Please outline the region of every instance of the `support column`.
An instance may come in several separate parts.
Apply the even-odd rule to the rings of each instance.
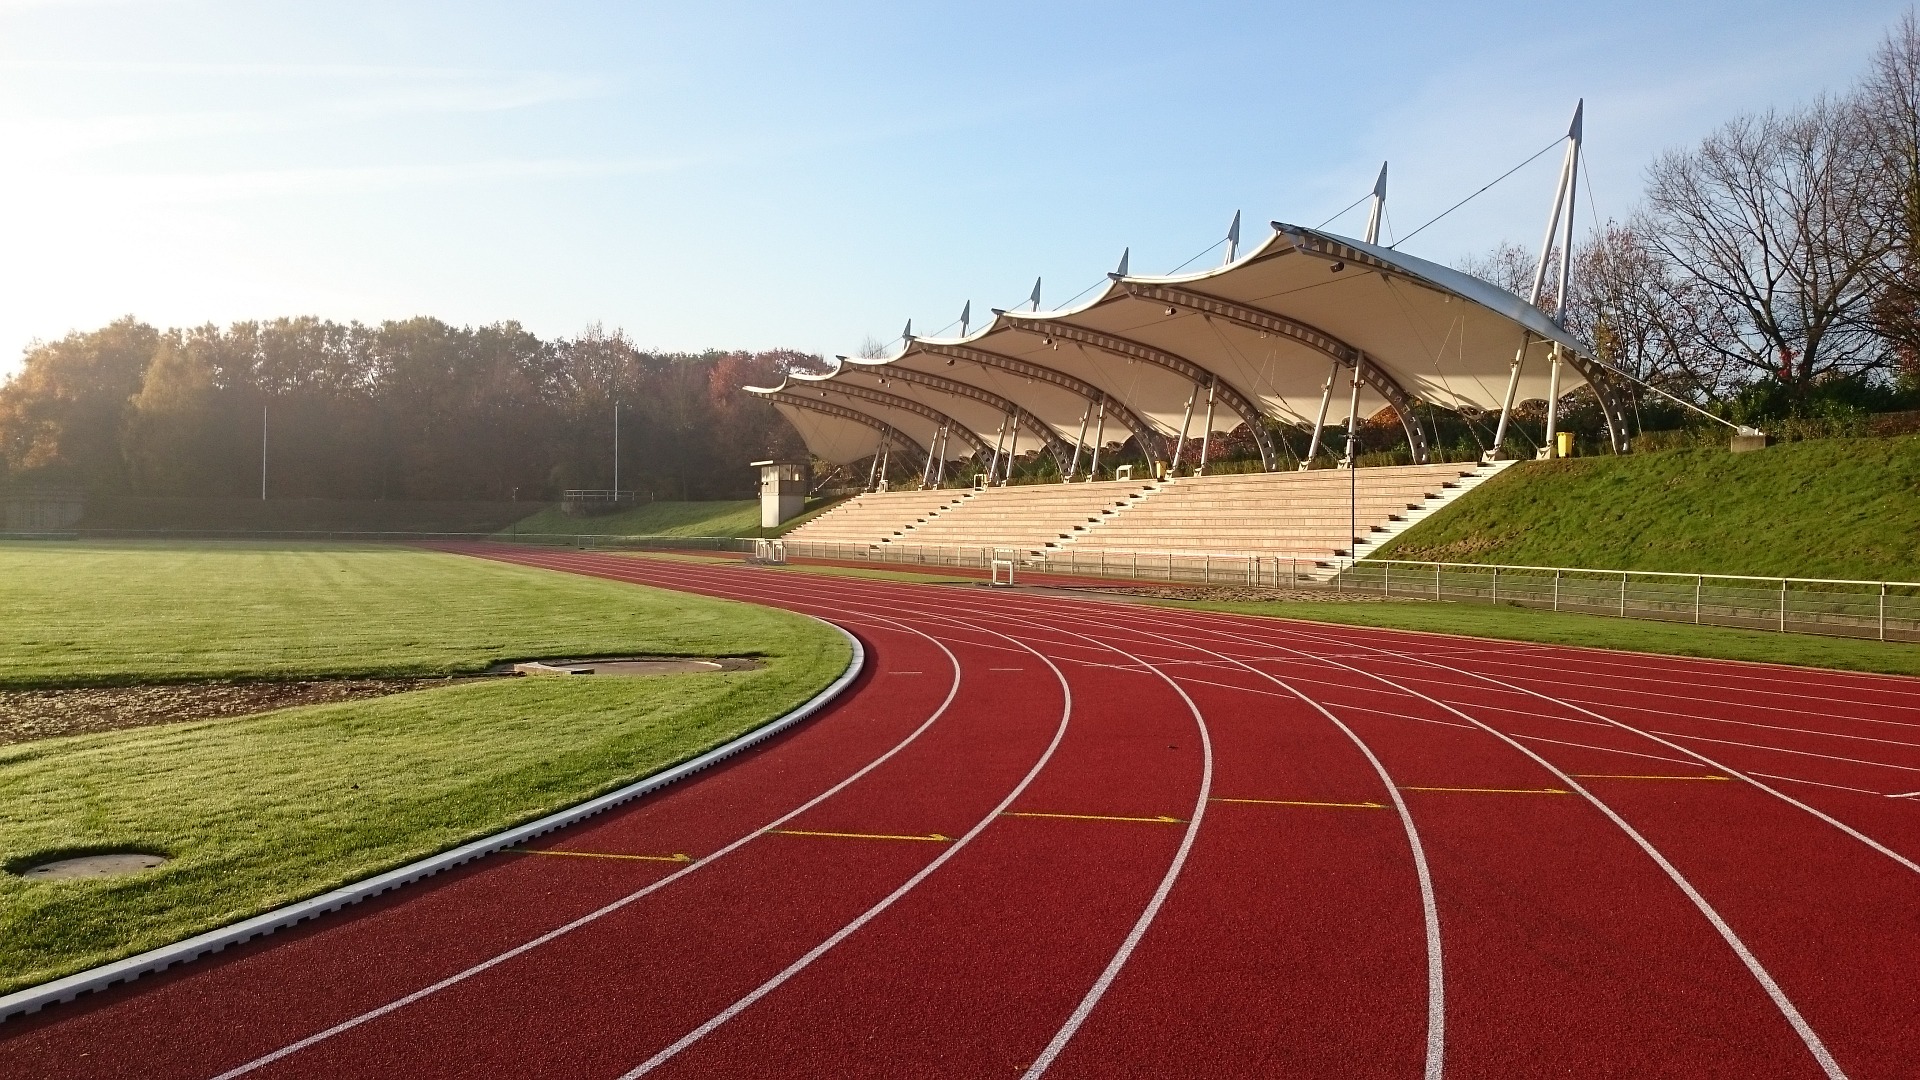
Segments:
[[[998,471],[1001,451],[1005,433],[1006,421],[1003,416],[1002,424],[996,434],[996,441],[987,472],[987,482],[991,484]]]
[[[1311,435],[1310,445],[1306,457],[1300,462],[1299,470],[1304,471],[1311,467],[1311,463],[1318,453],[1322,442],[1322,433],[1330,405],[1331,392],[1341,366],[1336,359],[1331,366],[1323,388],[1323,393]]]
[[[1020,432],[1020,423],[1016,418],[1011,425],[1011,436],[1009,448],[1006,458],[1003,476],[1000,482],[1003,487],[1009,483],[1017,455],[1018,439]]]
[[[1362,366],[1365,362],[1364,357],[1356,359],[1352,373],[1350,404],[1347,425],[1347,444],[1345,450],[1343,467],[1351,469],[1355,467],[1354,447],[1357,434],[1358,414],[1358,401],[1362,380]]]
[[[1176,444],[1172,460],[1169,465],[1169,477],[1177,476],[1180,468],[1180,463],[1188,433],[1193,407],[1198,394],[1199,387],[1196,383],[1185,407],[1182,424]]]
[[[1071,465],[1068,475],[1064,478],[1062,482],[1070,482],[1077,473],[1082,453],[1084,449],[1088,425],[1093,408],[1093,402],[1089,401],[1085,409],[1077,438]]]
[[[1098,467],[1099,455],[1103,445],[1104,421],[1106,402],[1106,395],[1102,393],[1099,404],[1095,438],[1092,448],[1090,467],[1089,482],[1098,479]]]
[[[1558,457],[1557,438],[1557,417],[1560,394],[1560,380],[1562,364],[1561,347],[1557,342],[1551,354],[1545,437],[1544,456],[1550,459]]]
[[[1195,470],[1195,476],[1204,476],[1210,447],[1210,439],[1214,416],[1215,392],[1215,381],[1209,381],[1205,418],[1203,425],[1202,443],[1199,461]]]
[[[1484,460],[1491,462],[1501,460],[1502,448],[1509,422],[1525,355],[1532,342],[1532,335],[1529,331],[1523,338],[1522,344],[1511,365],[1509,381],[1504,397],[1492,448],[1485,453]]]

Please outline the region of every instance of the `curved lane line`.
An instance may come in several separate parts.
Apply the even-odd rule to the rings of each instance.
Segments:
[[[1920,873],[1920,864],[1834,817],[1754,778],[1753,774],[1733,768],[1715,759],[1650,732],[1556,697],[1480,673],[1444,664],[1415,655],[1372,646],[1359,645],[1379,654],[1412,661],[1442,670],[1464,675],[1582,713],[1600,722],[1654,742],[1743,781],[1823,821],[1916,873]],[[1284,626],[1278,630],[1294,641],[1332,642],[1353,648],[1357,643],[1335,637],[1318,635]],[[1195,618],[1193,613],[1180,613],[1188,616],[1184,622],[1197,628],[1232,619]],[[1275,644],[1263,637],[1242,638],[1252,644],[1268,646]],[[1288,620],[1254,618],[1259,626],[1269,622],[1284,623]]]
[[[932,714],[903,740],[833,786],[770,823],[749,832],[721,848],[652,883],[521,944],[395,1000],[362,1013],[226,1071],[212,1080],[231,1080],[403,1008],[518,957],[631,904],[761,837],[764,833],[795,818],[859,780],[911,744],[945,713],[957,695],[961,678],[960,662],[943,643],[915,628],[899,623],[895,625],[926,638],[946,654],[953,667],[953,681],[945,698]]]
[[[1288,649],[1303,657],[1320,660],[1396,689],[1453,713],[1527,756],[1597,808],[1651,858],[1699,910],[1739,958],[1781,1012],[1830,1080],[1845,1080],[1845,1075],[1817,1034],[1766,969],[1718,912],[1671,862],[1619,814],[1560,768],[1504,733],[1480,721],[1460,709],[1386,677],[1297,649]],[[1251,644],[1272,644],[1243,638]]]
[[[1067,731],[1073,707],[1072,690],[1066,678],[1050,658],[1014,638],[991,631],[985,631],[1020,645],[1048,666],[1059,681],[1063,695],[1063,709],[1053,738],[1029,770],[1002,800],[964,834],[951,842],[939,855],[879,901],[769,979],[696,1028],[624,1074],[619,1080],[635,1080],[659,1067],[761,1000],[883,913],[961,851],[1007,810],[1037,777],[1053,755]],[[956,619],[962,625],[984,629]]]
[[[1421,897],[1426,942],[1428,999],[1426,1051],[1424,1073],[1425,1080],[1438,1080],[1443,1075],[1445,1039],[1444,984],[1442,944],[1435,892],[1423,844],[1402,793],[1369,745],[1321,703],[1280,678],[1236,658],[1195,644],[1121,624],[1101,622],[1105,626],[1115,627],[1210,654],[1278,685],[1323,715],[1355,745],[1374,770],[1391,799],[1406,834],[1414,863]],[[1213,683],[1228,689],[1244,689]]]

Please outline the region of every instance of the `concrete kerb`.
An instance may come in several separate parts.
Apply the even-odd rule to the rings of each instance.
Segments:
[[[793,710],[699,756],[626,786],[538,819],[311,898],[182,941],[0,997],[0,1022],[163,970],[343,908],[552,831],[561,829],[687,778],[792,728],[834,701],[863,672],[866,656],[856,636],[836,624],[827,623],[846,638],[853,650],[848,666],[830,685]]]

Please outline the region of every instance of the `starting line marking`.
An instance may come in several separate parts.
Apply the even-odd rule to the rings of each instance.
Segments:
[[[1149,817],[1040,812],[1020,812],[1006,811],[1001,816],[1034,818],[1135,822],[1174,824],[1186,824],[1185,819],[1163,815]]]
[[[1718,775],[1662,775],[1640,774],[1571,774],[1576,778],[1593,779],[1674,780],[1727,781],[1729,777]]]
[[[1336,802],[1215,797],[1208,801],[1228,803],[1288,806],[1338,808],[1359,808],[1386,809],[1385,804],[1374,802]]]
[[[936,833],[921,835],[881,834],[783,829],[769,830],[770,834],[838,838],[912,841],[949,842],[955,838]]]
[[[1555,794],[1564,795],[1569,791],[1556,788],[1521,789],[1459,787],[1412,786],[1402,785],[1400,790],[1430,792],[1477,793]]]
[[[693,861],[689,855],[682,853],[670,855],[646,855],[573,851],[553,849],[538,849],[512,848],[508,850],[518,853],[592,858],[683,863],[689,863]]]

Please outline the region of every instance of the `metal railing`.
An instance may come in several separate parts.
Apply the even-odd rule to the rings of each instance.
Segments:
[[[1064,550],[1055,552],[1022,551],[1018,564],[1028,572],[1181,584],[1205,584],[1368,592],[1392,598],[1495,604],[1660,621],[1891,641],[1920,641],[1920,582],[1825,579],[1368,559],[1349,564],[1322,554],[1244,554],[1164,551]],[[987,570],[997,549],[991,545],[882,544],[787,540],[788,556]]]
[[[1346,567],[1333,579],[1333,588],[1376,592],[1384,596],[1496,604],[1661,621],[1892,641],[1920,641],[1920,583],[1839,579],[1825,579],[1390,560],[1362,560]]]

